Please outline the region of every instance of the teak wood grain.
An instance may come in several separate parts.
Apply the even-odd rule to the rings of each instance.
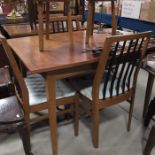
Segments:
[[[84,31],[75,31],[77,32],[73,32],[73,43],[72,45],[69,41],[69,37],[68,33],[59,33],[50,35],[50,39],[48,40],[44,40],[45,42],[45,48],[44,52],[40,52],[39,49],[38,36],[30,36],[21,38],[11,39],[8,40],[8,43],[18,56],[19,58],[31,73],[41,73],[50,71],[54,71],[59,69],[63,69],[71,67],[79,66],[83,64],[89,64],[98,60],[98,58],[93,56],[92,52],[88,51],[89,52],[83,52],[83,50],[87,47],[94,47],[98,46],[103,47],[104,42],[106,34],[94,34],[94,35],[90,40],[89,44],[85,44],[86,38],[86,32]]]

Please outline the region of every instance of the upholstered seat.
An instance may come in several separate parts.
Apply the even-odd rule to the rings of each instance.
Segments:
[[[92,100],[92,93],[91,95],[92,90],[92,86],[88,86],[90,87],[87,87],[81,90],[80,92],[83,96],[84,95],[91,100]],[[99,91],[100,89],[99,94],[99,99],[103,99],[104,98],[103,93],[103,91],[102,91],[104,87],[104,83],[103,81],[100,85]],[[108,87],[106,93],[105,94],[105,98],[109,98],[110,96],[110,81],[107,86]],[[113,96],[116,96],[117,94],[116,85],[112,91]],[[119,90],[119,94],[123,93],[123,91],[120,87]],[[125,92],[127,89],[127,87],[125,87]]]
[[[47,100],[45,80],[40,74],[33,74],[31,75],[26,75],[28,76],[24,79],[27,87],[28,88],[29,96],[29,101],[30,105],[34,105],[41,104],[47,102]],[[66,80],[58,80],[56,83],[56,98],[59,99],[63,97],[67,97],[75,95],[75,90],[73,90],[73,87],[72,89],[70,85],[68,85],[68,83],[64,81]]]

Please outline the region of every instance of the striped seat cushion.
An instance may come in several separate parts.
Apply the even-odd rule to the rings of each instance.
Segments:
[[[25,79],[26,84],[28,89],[29,95],[29,101],[30,105],[34,105],[39,104],[45,102],[47,102],[47,97],[45,81],[43,77],[39,74],[31,74],[33,75],[28,75]],[[66,81],[62,80],[58,80],[56,83],[56,99],[58,99],[66,97],[72,96],[76,93],[75,92],[72,88]]]
[[[92,100],[92,86],[88,86],[90,87],[87,87],[83,89],[81,89],[80,93],[82,94],[91,100]],[[104,83],[103,81],[100,85],[99,98],[99,99],[103,99],[103,91]],[[107,90],[105,96],[105,98],[109,98],[110,96],[110,83],[108,83],[107,86]],[[117,95],[116,86],[115,86],[112,92],[113,95],[111,96],[116,96]],[[121,86],[119,89],[119,93],[117,94],[122,94],[123,92]],[[127,87],[126,86],[125,91],[127,91]]]

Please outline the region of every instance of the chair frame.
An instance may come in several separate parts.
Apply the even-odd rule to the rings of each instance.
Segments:
[[[141,65],[141,61],[144,56],[146,48],[148,44],[151,34],[151,32],[146,32],[137,34],[131,35],[127,35],[111,36],[106,38],[103,49],[104,52],[101,52],[98,63],[95,76],[93,81],[92,90],[92,100],[91,100],[85,96],[83,94],[79,93],[79,98],[81,98],[84,102],[84,104],[90,103],[92,108],[91,107],[92,113],[92,138],[94,147],[97,148],[99,147],[99,115],[100,109],[103,109],[119,103],[123,101],[128,101],[130,105],[129,111],[129,115],[127,128],[128,132],[130,129],[132,116],[134,103],[135,94],[137,78],[139,70]],[[138,39],[141,38],[145,38],[143,46],[141,50],[141,55],[139,59],[140,59],[138,65],[134,74],[134,77],[132,86],[128,91],[124,91],[124,92],[120,94],[116,94],[115,96],[111,96],[107,98],[101,99],[99,99],[100,86],[101,82],[103,79],[104,74],[107,68],[106,69],[108,61],[111,59],[110,53],[111,49],[111,48],[114,42],[128,41],[129,40]]]
[[[24,80],[23,75],[22,75],[14,57],[13,52],[7,43],[6,39],[1,36],[0,39],[4,48],[8,58],[15,77],[17,79],[19,86],[21,89],[20,95],[18,91],[15,86],[15,92],[17,97],[19,101],[22,105],[25,113],[25,120],[26,124],[29,128],[30,130],[30,124],[36,122],[43,120],[48,118],[49,116],[48,114],[37,116],[39,117],[34,118],[30,118],[30,114],[36,112],[38,112],[44,110],[48,110],[49,108],[48,102],[35,105],[30,106],[29,103],[29,96],[27,87]],[[74,128],[75,134],[77,137],[78,133],[78,117],[79,113],[78,106],[78,94],[76,94],[72,96],[59,99],[56,100],[57,105],[68,105],[66,104],[74,105],[74,108],[67,109],[62,111],[58,111],[58,114],[72,113],[73,111],[75,114],[74,120],[75,118]],[[46,78],[45,79],[46,81]]]
[[[150,131],[148,139],[144,150],[143,155],[150,155],[150,154],[152,150],[155,145],[155,124],[153,127],[152,125],[151,131]]]

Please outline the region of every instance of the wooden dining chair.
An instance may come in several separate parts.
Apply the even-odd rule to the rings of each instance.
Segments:
[[[143,155],[150,155],[152,150],[155,145],[155,127],[154,123],[151,123],[151,127],[152,126],[147,140],[144,150]],[[155,116],[155,98],[153,98],[150,103],[147,109],[148,109],[146,115],[144,119],[144,126],[150,128],[148,127],[152,118],[153,122],[154,120],[153,116]]]
[[[96,149],[99,145],[99,120],[100,120],[99,116],[100,110],[114,105],[118,104],[123,101],[128,101],[129,105],[130,105],[129,109],[129,113],[127,129],[129,131],[130,129],[133,110],[135,94],[137,78],[141,63],[143,57],[151,34],[150,32],[145,32],[143,33],[128,35],[111,36],[106,38],[104,45],[103,50],[93,50],[94,56],[99,56],[99,60],[92,84],[92,86],[85,87],[79,90],[79,98],[83,101],[82,104],[88,104],[91,106],[92,126],[92,134],[93,144]],[[81,83],[78,80],[77,83]]]
[[[38,74],[27,75],[27,76],[28,77],[24,78],[19,69],[12,51],[8,45],[6,40],[2,37],[0,38],[1,42],[4,48],[7,55],[14,74],[14,83],[16,90],[15,92],[18,97],[18,99],[22,105],[25,113],[25,117],[26,125],[30,127],[30,124],[41,120],[46,119],[49,117],[48,113],[43,115],[40,115],[34,118],[31,118],[30,114],[35,112],[39,112],[45,110],[49,110],[49,106],[47,100],[46,89],[45,80],[42,75]],[[63,80],[59,80],[58,82],[57,80],[56,91],[56,99],[57,105],[72,105],[70,109],[67,109],[63,111],[58,111],[58,114],[71,113],[75,114],[74,115],[74,123],[75,135],[78,135],[78,104],[77,99],[78,97],[74,90],[64,81]]]

